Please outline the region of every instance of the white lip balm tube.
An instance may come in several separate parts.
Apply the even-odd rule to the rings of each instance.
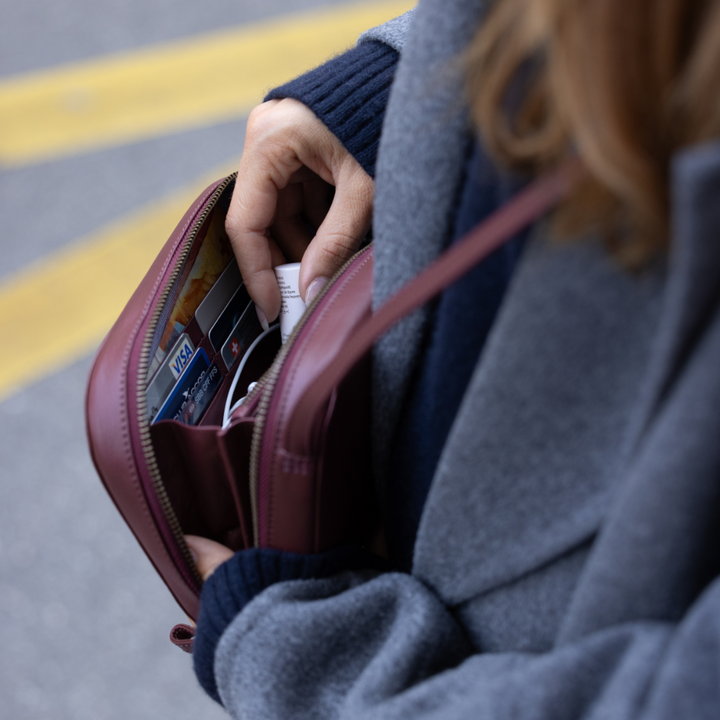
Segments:
[[[306,307],[299,293],[299,279],[300,263],[291,263],[277,266],[274,270],[280,290],[282,299],[279,317],[280,321],[281,341],[285,343],[303,314]]]

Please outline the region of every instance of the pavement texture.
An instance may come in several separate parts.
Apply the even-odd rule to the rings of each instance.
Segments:
[[[3,501],[0,505],[0,600],[5,621],[0,657],[0,717],[9,720],[90,720],[211,719],[226,717],[225,712],[201,691],[192,672],[191,658],[170,644],[167,636],[172,625],[185,619],[100,485],[85,447],[83,432],[83,392],[90,361],[86,359],[12,397],[0,405],[0,449]]]
[[[172,625],[186,620],[102,489],[87,452],[83,418],[84,389],[91,358],[85,357],[57,370],[49,357],[47,375],[0,401],[0,602],[4,623],[0,657],[0,720],[194,720],[226,717],[225,712],[201,691],[192,672],[190,657],[171,645],[167,637]],[[0,284],[17,272],[109,222],[193,182],[217,166],[236,164],[243,145],[245,120],[238,121],[58,160],[0,171]],[[317,0],[99,0],[0,0],[0,78],[218,29],[271,18],[309,8],[344,4]],[[48,306],[47,325],[72,324],[72,317],[57,317]],[[6,353],[23,352],[5,337]],[[37,327],[38,343],[42,342],[43,327]]]

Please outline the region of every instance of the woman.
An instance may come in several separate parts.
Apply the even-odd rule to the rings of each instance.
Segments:
[[[270,266],[301,255],[308,241],[304,219],[323,223],[304,255],[300,291],[310,295],[362,239],[374,212],[375,302],[379,303],[532,177],[577,153],[588,176],[552,218],[520,236],[443,294],[437,304],[406,320],[378,343],[375,353],[375,457],[393,571],[359,548],[306,557],[266,551],[232,553],[206,540],[189,539],[205,576],[195,658],[199,681],[234,717],[449,718],[717,717],[720,710],[720,337],[719,291],[720,165],[718,82],[720,3],[710,0],[496,0],[486,15],[476,0],[421,0],[415,14],[372,32],[349,54],[271,94],[272,101],[253,113],[228,226],[246,283],[264,318],[273,318],[280,305]],[[377,158],[373,152],[386,91],[392,81]],[[475,141],[462,100],[466,96],[482,140]],[[337,187],[331,203],[322,180]]]

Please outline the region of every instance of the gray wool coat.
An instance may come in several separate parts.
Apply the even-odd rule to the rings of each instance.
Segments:
[[[262,592],[231,622],[217,648],[215,670],[222,702],[235,718],[366,720],[459,718],[700,720],[720,717],[720,208],[720,142],[679,153],[672,170],[672,249],[667,260],[636,276],[619,269],[594,237],[558,245],[538,226],[517,271],[450,434],[423,512],[411,574],[346,573],[330,579],[279,583]],[[381,301],[436,256],[448,231],[469,136],[457,59],[479,21],[483,5],[475,0],[422,0],[411,22],[387,113],[378,161],[375,221],[376,303]],[[377,467],[381,473],[424,331],[426,315],[420,310],[377,344],[375,362]],[[399,46],[404,21],[375,35]]]

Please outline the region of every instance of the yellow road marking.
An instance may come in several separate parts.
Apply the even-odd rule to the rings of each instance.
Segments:
[[[416,3],[409,0],[374,0],[336,8],[318,10],[97,59],[19,76],[0,82],[0,164],[10,167],[228,121],[244,117],[265,92],[353,44],[360,32],[407,10]]]
[[[26,385],[76,360],[94,350],[112,325],[172,231],[201,190],[211,182],[233,170],[223,166],[192,187],[179,191],[141,210],[115,222],[26,268],[0,286],[0,337],[13,338],[14,346],[23,348],[23,353],[7,354],[0,366],[0,400]]]

